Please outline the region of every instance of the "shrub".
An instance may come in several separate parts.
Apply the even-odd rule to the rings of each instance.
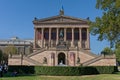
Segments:
[[[99,74],[112,74],[112,73],[117,71],[117,67],[115,66],[93,66],[79,67],[81,66],[77,67],[63,66],[9,66],[9,71],[11,72],[15,70],[20,73],[23,74],[23,73],[26,74],[30,74],[43,75],[47,75],[62,76],[75,76],[84,75]]]
[[[118,67],[112,66],[98,66],[96,67],[95,67],[99,73],[100,74],[110,74],[118,71],[117,68]]]

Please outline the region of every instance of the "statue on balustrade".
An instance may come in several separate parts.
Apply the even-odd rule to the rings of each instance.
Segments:
[[[66,42],[64,40],[64,33],[62,29],[61,28],[59,35],[59,41],[57,45],[57,48],[62,49],[66,49],[67,47],[66,46]]]
[[[60,36],[58,37],[63,38],[64,37],[63,32],[63,30],[60,30]]]
[[[43,59],[43,63],[46,64],[47,64],[47,58],[45,56]]]

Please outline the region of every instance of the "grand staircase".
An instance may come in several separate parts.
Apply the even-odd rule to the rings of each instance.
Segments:
[[[43,64],[31,58],[33,56],[37,54],[41,53],[45,51],[56,51],[60,48],[61,48],[61,46],[56,48],[42,48],[26,56],[23,56],[23,59],[29,63],[33,65],[43,65]],[[73,48],[68,48],[70,49],[65,49],[69,51],[69,50],[72,51],[70,50],[74,51],[78,51],[79,53],[79,51],[91,56],[95,57],[94,58],[83,63],[82,64],[83,66],[87,66],[91,64],[104,58],[104,57],[100,55],[100,56],[94,54],[90,52],[83,49]],[[21,58],[21,56],[16,56],[13,58]]]
[[[88,65],[100,60],[103,59],[103,56],[99,55],[101,56],[98,56],[90,60],[83,63],[82,62],[82,66],[88,66]]]
[[[29,62],[31,62],[36,65],[43,65],[37,61],[34,60],[30,58],[30,57],[45,51],[48,50],[57,50],[57,48],[48,48],[50,49],[44,48],[42,48],[30,54],[23,58]],[[99,60],[103,58],[100,56],[98,56],[94,54],[83,49],[79,49],[78,51],[80,51],[91,56],[95,57],[95,58],[90,60],[83,63],[83,66],[86,66]],[[75,50],[76,52],[76,48],[69,48],[69,50]]]
[[[39,49],[39,50],[32,53],[26,56],[29,57],[30,57],[37,54],[47,50],[46,48],[43,48]]]
[[[24,57],[23,59],[33,64],[34,65],[43,65],[37,61],[34,60],[28,57]]]

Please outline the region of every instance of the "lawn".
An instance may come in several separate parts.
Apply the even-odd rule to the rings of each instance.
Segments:
[[[98,75],[93,75],[79,76],[26,76],[18,77],[20,76],[16,77],[4,77],[0,79],[1,80],[120,80],[120,74],[102,74]]]

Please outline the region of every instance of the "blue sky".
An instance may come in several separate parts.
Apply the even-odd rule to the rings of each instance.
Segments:
[[[61,7],[61,1],[59,0],[0,0],[0,39],[8,39],[14,36],[17,36],[22,39],[30,39],[34,38],[34,30],[32,20],[33,22],[34,17],[40,18],[44,18],[57,15],[59,14],[59,11]],[[96,0],[62,0],[62,5],[63,3],[65,15],[71,16],[79,18],[86,19],[88,17],[90,17],[90,20],[94,21],[96,16],[102,16],[102,11],[98,10],[95,8]],[[97,36],[90,36],[91,40],[90,42],[92,52],[97,54],[101,52],[101,51],[104,47],[109,46],[109,43],[106,41],[101,41],[103,42],[97,41]]]

